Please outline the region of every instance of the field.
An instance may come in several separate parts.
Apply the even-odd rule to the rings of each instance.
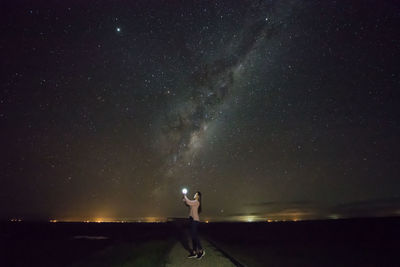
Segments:
[[[203,231],[214,244],[246,266],[322,266],[400,266],[398,255],[398,246],[400,238],[400,218],[371,218],[369,219],[356,219],[317,221],[265,223],[240,223],[208,224],[203,227]]]
[[[137,266],[161,266],[169,250],[173,244],[171,226],[164,224],[114,223],[58,223],[38,222],[34,223],[22,222],[2,222],[0,236],[3,249],[2,266],[122,266],[126,264]]]
[[[223,255],[239,265],[248,266],[400,266],[397,251],[400,238],[400,218],[372,218],[343,220],[261,223],[201,223],[200,230],[204,239],[217,248]],[[181,223],[90,223],[2,222],[0,226],[1,256],[1,266],[152,266],[164,266],[173,246],[186,246],[182,241],[184,237]],[[206,255],[211,257],[211,253]]]

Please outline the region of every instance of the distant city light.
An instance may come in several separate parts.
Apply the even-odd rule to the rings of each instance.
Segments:
[[[252,222],[259,221],[262,219],[256,216],[244,216],[242,220],[248,222]]]

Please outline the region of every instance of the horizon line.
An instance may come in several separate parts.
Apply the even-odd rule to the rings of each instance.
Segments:
[[[187,217],[143,217],[139,219],[104,219],[81,220],[69,219],[34,219],[12,218],[7,219],[3,218],[0,219],[0,222],[37,222],[60,223],[166,223],[181,220],[187,219]],[[346,220],[353,219],[367,219],[390,218],[400,218],[400,215],[387,215],[385,216],[359,216],[337,217],[313,218],[272,219],[230,219],[216,218],[212,219],[210,218],[202,220],[199,222],[208,223],[220,223],[218,222],[226,223],[230,222],[253,223],[260,223],[265,222],[269,223],[280,222],[295,222],[318,221]]]

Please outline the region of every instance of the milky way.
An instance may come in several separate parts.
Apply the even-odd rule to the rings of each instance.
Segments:
[[[209,131],[209,127],[214,124],[223,113],[229,111],[232,99],[239,90],[247,90],[244,86],[237,86],[237,80],[251,79],[251,73],[244,74],[245,70],[257,60],[254,56],[261,45],[268,48],[268,41],[278,34],[286,19],[290,18],[292,8],[296,7],[296,1],[282,3],[262,2],[255,2],[250,5],[245,13],[242,26],[231,33],[233,37],[221,45],[215,58],[201,58],[199,67],[194,70],[188,79],[189,86],[185,89],[185,94],[176,106],[172,106],[162,117],[160,136],[161,142],[160,147],[166,158],[166,165],[162,171],[166,177],[172,177],[187,176],[179,182],[193,183],[193,179],[187,179],[188,173],[178,173],[186,168],[190,170],[191,166],[196,163],[196,154],[205,144],[205,138]],[[197,50],[202,49],[197,46]]]

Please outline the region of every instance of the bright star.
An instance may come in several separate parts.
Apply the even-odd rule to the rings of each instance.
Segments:
[[[121,28],[117,27],[116,30],[118,32],[122,31],[121,30]]]

